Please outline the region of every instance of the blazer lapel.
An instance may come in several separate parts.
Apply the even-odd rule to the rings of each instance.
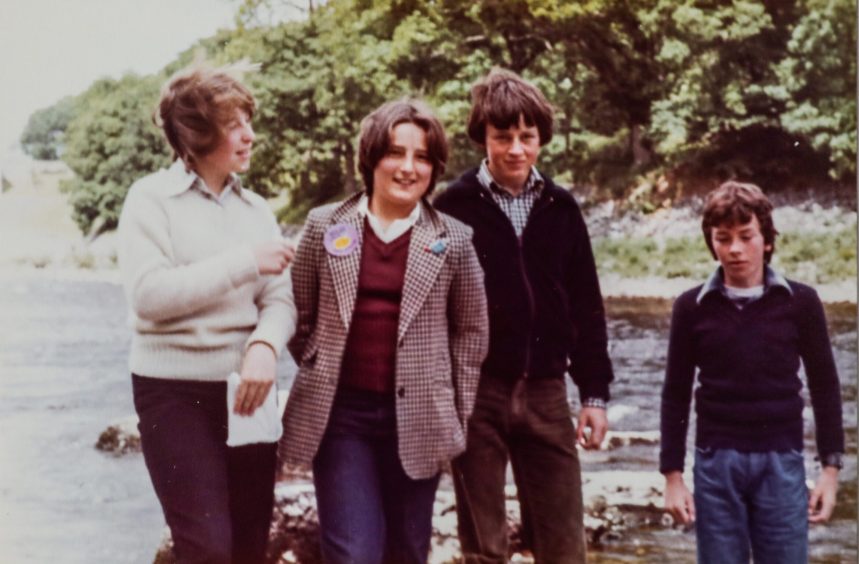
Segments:
[[[410,242],[400,309],[400,314],[398,328],[398,340],[402,339],[409,325],[423,304],[439,273],[450,250],[444,227],[433,222],[431,215],[421,202],[422,209],[420,218],[413,228]]]
[[[340,316],[347,331],[349,329],[357,295],[358,280],[361,260],[361,253],[363,237],[363,220],[357,212],[357,202],[361,194],[357,194],[343,203],[338,210],[333,213],[326,229],[330,229],[336,225],[343,224],[353,227],[357,235],[356,247],[348,254],[340,256],[335,256],[326,249],[327,261],[331,274]]]

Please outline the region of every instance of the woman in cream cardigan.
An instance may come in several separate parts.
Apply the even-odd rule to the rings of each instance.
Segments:
[[[293,249],[283,241],[273,214],[264,199],[243,188],[237,174],[248,170],[254,138],[251,122],[255,107],[254,98],[229,69],[198,66],[179,72],[164,86],[156,117],[176,155],[172,165],[135,182],[126,198],[119,225],[119,261],[133,328],[130,357],[134,402],[138,414],[144,459],[173,538],[175,555],[180,562],[237,563],[263,563],[272,511],[276,453],[276,443],[261,443],[227,447],[228,408],[241,415],[251,415],[262,405],[273,385],[277,357],[295,328],[295,313],[289,276],[284,270],[293,257]],[[233,405],[227,406],[227,377],[235,371],[241,376]]]

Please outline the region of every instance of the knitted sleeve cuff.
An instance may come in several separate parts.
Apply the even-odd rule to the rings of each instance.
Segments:
[[[583,399],[581,403],[582,407],[590,407],[594,408],[607,409],[607,400],[597,397],[589,397]]]

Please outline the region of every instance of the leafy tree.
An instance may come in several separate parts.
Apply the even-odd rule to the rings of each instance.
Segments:
[[[406,95],[419,95],[435,107],[448,132],[452,151],[444,182],[481,158],[465,134],[470,85],[495,65],[511,68],[538,85],[557,108],[556,138],[542,151],[541,167],[564,182],[616,197],[630,194],[665,200],[682,196],[686,187],[711,183],[727,177],[749,178],[771,189],[791,185],[854,185],[856,150],[856,6],[848,0],[591,0],[584,2],[528,0],[245,0],[237,15],[237,29],[221,31],[184,52],[159,75],[98,82],[76,100],[65,131],[66,159],[78,176],[70,185],[79,225],[88,230],[96,218],[111,226],[130,181],[170,160],[159,132],[148,121],[160,85],[172,72],[188,64],[198,49],[216,64],[245,58],[262,63],[262,71],[246,78],[260,103],[254,125],[258,137],[246,185],[266,196],[285,195],[282,219],[300,221],[308,208],[357,190],[356,145],[361,118],[382,102]],[[32,117],[34,139],[57,141],[64,126],[57,106]],[[303,13],[303,20],[284,21],[282,15]]]
[[[49,107],[36,111],[30,116],[20,139],[24,152],[37,159],[53,160],[59,158],[64,148],[64,135],[69,123],[75,114],[75,102],[73,97],[66,97]]]
[[[98,81],[78,98],[79,111],[66,130],[66,149],[62,158],[75,173],[75,177],[65,182],[63,187],[70,195],[74,220],[83,232],[89,232],[99,217],[98,229],[109,229],[116,226],[121,207],[128,189],[139,177],[168,165],[171,160],[167,144],[151,119],[163,78],[158,76],[142,77],[130,74],[118,80],[104,79]]]
[[[828,173],[832,179],[849,182],[855,178],[857,141],[856,68],[857,16],[855,3],[847,0],[807,0],[802,18],[791,31],[785,58],[773,63],[778,82],[767,90],[768,94],[783,104],[784,110],[779,117],[779,123],[784,130],[800,137],[816,151],[828,156]]]

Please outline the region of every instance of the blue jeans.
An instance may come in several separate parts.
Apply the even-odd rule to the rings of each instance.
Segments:
[[[328,564],[371,564],[383,562],[402,564],[422,564],[427,561],[432,530],[433,505],[440,475],[428,479],[412,480],[404,471],[398,455],[394,396],[346,389],[338,391],[324,437],[313,463],[313,472],[321,534],[322,559]]]
[[[736,564],[750,561],[750,550],[756,564],[800,564],[808,561],[808,526],[807,511],[808,495],[802,454],[794,451],[782,452],[740,452],[729,449],[696,449],[694,471],[694,491],[698,561],[704,564],[717,563]]]
[[[262,564],[265,560],[273,508],[276,461],[276,443],[227,447],[227,391],[225,382],[186,381],[144,377],[132,375],[134,402],[139,419],[143,457],[172,535],[174,556],[181,564]]]

